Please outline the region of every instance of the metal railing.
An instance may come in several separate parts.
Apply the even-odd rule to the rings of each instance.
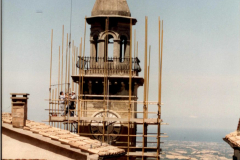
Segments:
[[[129,64],[130,58],[117,58],[107,57],[109,58],[101,57],[80,57],[79,55],[78,59],[79,58],[76,65],[79,68],[85,70],[105,70],[103,69],[114,71],[125,71],[129,70],[130,65]],[[140,60],[136,57],[137,58],[132,58],[132,69],[130,70],[137,72],[141,72],[141,68],[139,64],[140,62]]]

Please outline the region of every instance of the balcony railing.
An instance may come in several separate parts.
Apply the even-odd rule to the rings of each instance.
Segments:
[[[102,72],[104,69],[108,71],[107,72],[112,74],[115,73],[115,74],[120,73],[129,73],[129,71],[130,63],[129,65],[130,58],[113,58],[109,57],[106,59],[103,57],[80,57],[79,55],[78,59],[79,58],[76,65],[79,68],[90,72],[85,72],[88,73],[102,73]],[[136,57],[137,58],[132,58],[132,66],[131,71],[135,73],[136,76],[141,70],[141,68],[139,64],[140,62],[140,60]]]

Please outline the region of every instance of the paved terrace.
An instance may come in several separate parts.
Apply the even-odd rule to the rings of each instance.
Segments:
[[[12,135],[10,136],[14,138],[14,135],[20,135],[19,141],[24,141],[28,143],[27,141],[38,141],[35,145],[42,148],[46,148],[46,147],[40,147],[45,144],[49,150],[50,149],[57,154],[68,155],[72,157],[70,158],[77,159],[86,159],[90,160],[104,158],[108,158],[119,157],[125,155],[125,151],[116,147],[110,145],[106,143],[101,143],[100,141],[91,139],[86,137],[80,136],[77,134],[70,133],[68,130],[59,129],[59,128],[52,127],[43,123],[40,123],[28,120],[26,121],[26,125],[23,129],[17,128],[12,128],[12,118],[10,113],[2,113],[2,134]]]

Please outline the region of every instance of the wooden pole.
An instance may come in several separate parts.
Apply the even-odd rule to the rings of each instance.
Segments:
[[[162,54],[163,42],[162,44],[163,38],[163,26],[162,29],[162,35],[161,32],[161,21],[159,16],[158,20],[159,26],[159,91],[158,96],[159,94],[158,99],[158,130],[157,147],[157,157],[158,155],[157,159],[159,160],[160,158],[159,159],[160,149],[160,136],[159,136],[161,132],[160,124],[161,122],[160,123],[161,115],[161,89],[162,73]]]
[[[69,93],[70,95],[70,64],[71,60],[70,62],[71,54],[70,55],[71,51],[71,30],[70,32],[70,36],[68,44],[68,90],[67,88],[68,93],[67,104],[69,104],[70,97]],[[68,117],[69,113],[68,111],[67,119],[67,123],[68,121],[67,126],[67,130],[69,130],[70,129],[69,124],[69,115]]]
[[[59,83],[60,85],[60,61],[61,57],[60,59],[60,54],[61,50],[59,45],[59,57],[58,70],[58,89],[57,87],[59,93],[60,88]],[[57,116],[59,113],[59,101],[57,101],[58,103],[58,109]],[[62,86],[62,85],[61,84],[61,86]]]
[[[83,94],[83,71],[84,71],[83,67],[81,69],[81,65],[82,66],[84,65],[82,64],[81,63],[83,62],[82,59],[83,58],[82,53],[82,38],[81,36],[80,50],[80,59],[81,57],[80,61],[80,69],[81,74],[80,72],[81,76],[81,83],[80,88],[81,86],[80,90],[80,94]],[[82,100],[82,95],[81,98]],[[80,113],[81,115],[81,112]]]
[[[69,56],[68,61],[68,92],[70,93],[69,89],[70,85],[70,65],[71,61],[70,60],[71,56],[70,51],[71,53],[71,41],[69,41],[69,53],[68,58]],[[68,99],[69,99],[69,98],[68,97]]]
[[[55,99],[57,99],[57,88],[55,88]],[[56,116],[56,108],[57,104],[55,100],[55,112],[54,116]],[[54,121],[54,127],[56,127],[56,123]]]
[[[78,51],[78,47],[75,47],[75,51],[74,62],[74,70],[76,76],[77,74],[77,69],[76,64]],[[76,93],[77,94],[78,94],[77,89],[77,83],[73,84],[75,85],[75,89],[74,89]]]
[[[81,77],[82,81],[81,79],[81,83],[79,87],[80,94],[79,95],[83,94],[83,68],[81,68],[82,64],[81,63],[81,59],[80,61],[80,69],[79,70]],[[81,99],[82,101],[82,96],[80,96],[80,116],[78,117],[82,116],[82,104]],[[81,36],[80,50],[80,58],[82,58],[82,38]],[[80,132],[80,127],[79,129],[79,134]],[[80,84],[80,79],[79,82]]]
[[[163,19],[162,21],[162,29],[161,42],[161,61],[160,65],[161,63],[160,70],[161,68],[160,73],[160,105],[161,103],[161,91],[162,87],[161,89],[162,81],[162,59],[163,45]],[[160,116],[161,114],[161,113],[160,111]],[[160,110],[161,111],[161,107]]]
[[[105,43],[104,60],[103,62],[104,66],[104,98],[103,105],[104,115],[103,117],[104,121],[102,121],[103,125],[103,127],[102,142],[106,141],[104,140],[105,136],[105,126],[106,110],[106,99],[107,83],[107,67],[106,69],[108,62],[107,64],[108,52],[108,26],[109,22],[108,20],[110,19],[106,18],[105,23],[105,30],[106,34]]]
[[[67,33],[66,48],[66,64],[65,79],[65,96],[68,91],[67,86],[68,88],[67,76],[68,78],[68,63],[67,65],[68,57],[68,33]],[[67,102],[65,99],[64,112],[66,109]],[[64,130],[66,126],[64,123]]]
[[[158,125],[157,134],[160,135],[160,104],[161,106],[160,101],[161,94],[160,91],[160,73],[161,75],[160,71],[161,63],[160,65],[161,61],[161,21],[159,16],[158,18],[158,31],[159,35],[158,33],[159,45],[158,43],[159,47],[158,49],[159,55],[159,60],[158,73],[159,71],[158,77],[159,75],[158,80],[158,115],[157,113],[158,119]],[[157,160],[161,159],[159,158],[160,150],[160,139],[158,136],[157,141]]]
[[[146,117],[146,99],[147,85],[148,81],[147,83],[147,52],[148,44],[147,46],[148,38],[148,18],[146,15],[145,20],[145,61],[144,74],[144,78],[145,82],[144,83],[144,104],[143,108],[144,112],[143,118],[143,122],[146,120],[144,120]],[[143,147],[144,147],[146,147],[146,137],[144,137],[147,133],[146,134],[147,130],[147,127],[145,123],[143,123]],[[145,152],[144,148],[142,150],[142,159],[144,159],[144,150]]]
[[[134,31],[134,58],[136,58],[136,28]]]
[[[162,21],[162,28],[161,43],[161,59],[160,74],[160,103],[158,104],[160,104],[159,119],[161,118],[161,102],[162,104],[161,99],[162,86],[161,88],[162,84],[162,67],[163,53],[163,19]],[[159,132],[161,132],[161,128],[159,128]],[[159,144],[159,150],[160,148],[160,142]],[[159,137],[159,142],[160,140],[160,135]]]
[[[52,69],[52,53],[53,39],[53,28],[51,31],[51,53],[50,68],[50,78],[49,93],[49,126],[50,124],[50,109],[51,95],[51,83]]]
[[[73,67],[74,62],[75,48],[74,43],[74,39],[72,42],[72,68],[71,66],[72,70],[72,75],[74,75],[74,65]],[[74,85],[73,78],[71,82],[72,84],[72,91],[74,91]]]
[[[64,45],[64,24],[62,27],[62,63],[61,76],[61,90],[62,92],[63,78],[63,51],[64,47],[63,49]]]
[[[83,51],[83,58],[85,55],[85,48],[86,34],[86,19],[87,17],[85,15],[85,24],[84,37],[84,44],[83,48],[84,46]]]
[[[54,103],[53,98],[54,100],[54,89],[52,89],[52,114],[51,114],[53,117],[53,111]],[[52,124],[53,126],[53,123]]]
[[[78,47],[74,46],[74,55],[73,68],[73,76],[75,74],[76,70],[76,64],[75,66],[76,58],[76,54],[77,48]],[[73,90],[75,91],[75,95],[77,95],[76,85],[72,79],[73,87],[74,87]],[[75,106],[74,112],[76,115],[76,109],[77,109]],[[77,105],[77,102],[74,104]],[[76,73],[76,75],[77,75],[77,74]]]
[[[80,66],[81,68],[80,60],[81,56],[81,52],[82,38],[81,39],[81,40],[79,48],[79,71],[78,69],[79,73],[79,84],[78,89],[79,87],[78,92],[78,135],[80,132],[80,121],[81,111],[80,113],[81,105],[81,96],[80,98],[81,90],[81,81],[80,80],[81,70]]]
[[[61,74],[61,91],[63,91],[63,56],[64,42],[64,24],[62,27],[62,61]],[[60,128],[62,128],[62,125],[60,121]],[[64,86],[65,86],[65,85],[64,84]],[[59,91],[59,93],[60,93],[60,92]]]
[[[131,112],[130,114],[131,109],[131,105],[132,101],[131,103],[132,87],[132,19],[130,19],[130,51],[129,66],[129,100],[128,115],[128,158],[129,160],[130,144],[130,124]]]
[[[138,56],[138,40],[137,42],[137,58]]]
[[[67,92],[67,86],[66,85],[68,85],[67,82],[68,84],[67,80],[68,70],[67,71],[68,66],[67,68],[68,64],[67,66],[68,54],[68,34],[67,32],[67,36],[66,47],[66,65],[65,78],[65,93]]]
[[[84,35],[84,42],[83,51],[82,56],[83,54],[82,59],[82,63],[83,61],[82,67],[83,65],[82,70],[82,94],[84,92],[83,88],[84,82],[84,76],[85,72],[84,74],[85,60],[85,48],[86,34],[86,18],[87,18],[85,15],[85,20]],[[85,103],[84,102],[83,107],[85,107]]]
[[[149,83],[150,69],[150,63],[151,49],[151,44],[149,47],[149,57],[148,70],[148,74],[147,87],[147,100],[148,102],[149,95]],[[149,112],[148,111],[148,103],[147,104],[146,110],[147,112],[145,113]],[[146,114],[146,117],[147,118],[148,118],[148,114]]]

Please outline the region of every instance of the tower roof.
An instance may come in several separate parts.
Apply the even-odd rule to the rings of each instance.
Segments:
[[[112,15],[121,16],[126,16],[131,17],[130,9],[129,8],[126,0],[96,0],[96,1],[91,13],[91,16],[100,16],[105,15],[114,16]]]

